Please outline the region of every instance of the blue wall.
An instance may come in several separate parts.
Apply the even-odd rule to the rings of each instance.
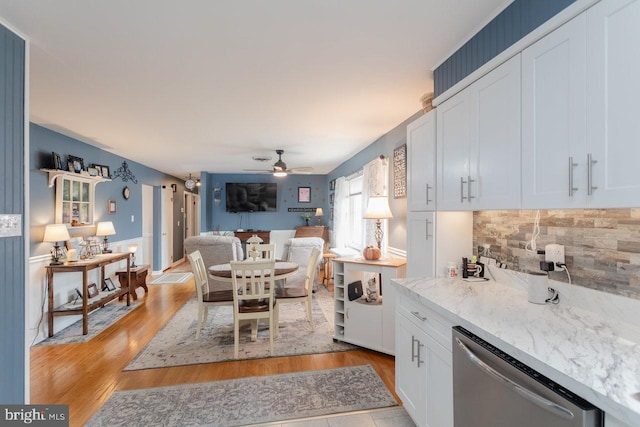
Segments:
[[[93,163],[109,166],[112,174],[126,160],[131,171],[137,179],[137,184],[130,181],[123,182],[121,178],[116,178],[111,181],[97,184],[95,188],[95,223],[106,220],[113,221],[117,234],[110,240],[124,240],[142,237],[142,183],[159,188],[164,185],[169,186],[175,183],[179,189],[184,189],[184,181],[138,163],[113,154],[93,146],[32,123],[30,127],[30,173],[31,233],[30,252],[31,256],[47,254],[51,245],[42,243],[45,225],[55,222],[55,187],[48,188],[48,174],[39,169],[52,167],[51,158],[52,151],[61,155],[64,164],[67,155],[73,155],[84,159],[85,167]],[[177,192],[180,196],[174,198],[174,260],[182,259],[183,247],[182,210],[184,202],[182,192]],[[117,214],[107,215],[107,200],[117,200]],[[78,234],[88,236],[95,235],[95,227],[77,227]],[[159,241],[155,239],[159,234],[154,232],[154,255],[160,253]],[[131,193],[129,200],[123,198],[122,191],[125,186],[130,187]],[[160,223],[159,210],[154,208],[154,225]],[[154,195],[154,200],[159,198],[159,189]],[[133,214],[135,222],[130,222]]]
[[[4,404],[24,404],[25,386],[25,271],[25,241],[24,232],[26,221],[24,217],[25,209],[24,157],[25,143],[24,91],[25,73],[25,41],[0,25],[0,134],[2,138],[0,161],[0,214],[22,214],[22,232],[20,236],[0,238],[0,402]]]
[[[328,182],[325,175],[289,175],[278,179],[270,174],[226,174],[200,173],[203,184],[201,194],[202,212],[201,231],[232,230],[241,229],[268,230],[283,230],[294,229],[298,226],[305,225],[301,217],[302,212],[289,212],[288,208],[314,208],[321,207],[326,215],[323,219],[323,225],[328,222]],[[277,183],[277,212],[226,213],[226,200],[225,187],[227,182],[248,183]],[[298,203],[298,187],[311,187],[311,203]],[[217,185],[221,187],[222,198],[219,205],[215,205],[213,199],[213,188]],[[310,225],[316,225],[316,218],[311,218]],[[316,212],[311,212],[311,216]]]
[[[389,247],[402,250],[406,250],[406,198],[395,199],[393,195],[393,153],[394,149],[406,143],[406,131],[407,125],[414,121],[422,115],[421,111],[407,119],[385,134],[351,158],[344,162],[328,174],[328,181],[332,180],[342,176],[348,176],[361,169],[365,165],[381,155],[383,155],[389,159],[389,205],[394,217],[389,222],[388,227]]]
[[[434,70],[434,96],[438,96],[506,49],[559,12],[576,0],[515,0],[449,58]]]

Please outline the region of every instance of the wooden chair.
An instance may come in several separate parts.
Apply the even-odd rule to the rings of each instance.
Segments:
[[[307,265],[304,287],[278,287],[275,291],[276,302],[275,313],[275,322],[278,323],[279,319],[279,304],[286,303],[300,302],[306,305],[307,317],[313,331],[314,327],[312,312],[312,292],[317,270],[319,256],[321,252],[318,248],[313,248],[312,252]]]
[[[202,257],[200,251],[196,250],[187,256],[191,266],[194,276],[195,285],[197,293],[198,305],[198,319],[196,333],[196,341],[200,336],[200,330],[204,325],[208,316],[208,308],[211,306],[216,306],[233,305],[234,300],[232,290],[228,290],[210,291],[206,268]]]
[[[276,243],[272,243],[266,244],[263,243],[259,244],[254,244],[247,248],[247,260],[271,259],[275,260],[276,254]]]
[[[238,359],[239,349],[239,334],[240,320],[252,320],[252,329],[257,328],[259,319],[269,320],[270,357],[273,353],[274,319],[274,307],[275,303],[273,291],[274,286],[270,286],[271,276],[275,275],[275,260],[265,260],[231,261],[231,266],[233,289],[234,321],[234,357]]]

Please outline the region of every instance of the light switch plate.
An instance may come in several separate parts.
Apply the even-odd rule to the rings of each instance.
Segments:
[[[22,214],[0,214],[0,237],[7,237],[22,236]]]

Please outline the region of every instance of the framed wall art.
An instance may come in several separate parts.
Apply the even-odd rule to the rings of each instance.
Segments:
[[[394,184],[394,198],[406,198],[406,182],[407,178],[406,173],[406,165],[407,147],[405,143],[403,145],[393,150],[393,162]]]
[[[109,215],[118,213],[117,212],[117,201],[115,200],[108,200],[108,213]]]
[[[311,187],[298,187],[298,202],[301,203],[310,203],[311,199]]]

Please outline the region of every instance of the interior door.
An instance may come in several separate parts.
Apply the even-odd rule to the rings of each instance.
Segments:
[[[173,217],[173,192],[170,187],[164,186],[161,190],[161,264],[160,269],[165,270],[171,266],[173,258],[172,250],[173,246],[173,235],[172,231]]]
[[[153,186],[143,184],[142,187],[142,252],[139,264],[153,265]]]

